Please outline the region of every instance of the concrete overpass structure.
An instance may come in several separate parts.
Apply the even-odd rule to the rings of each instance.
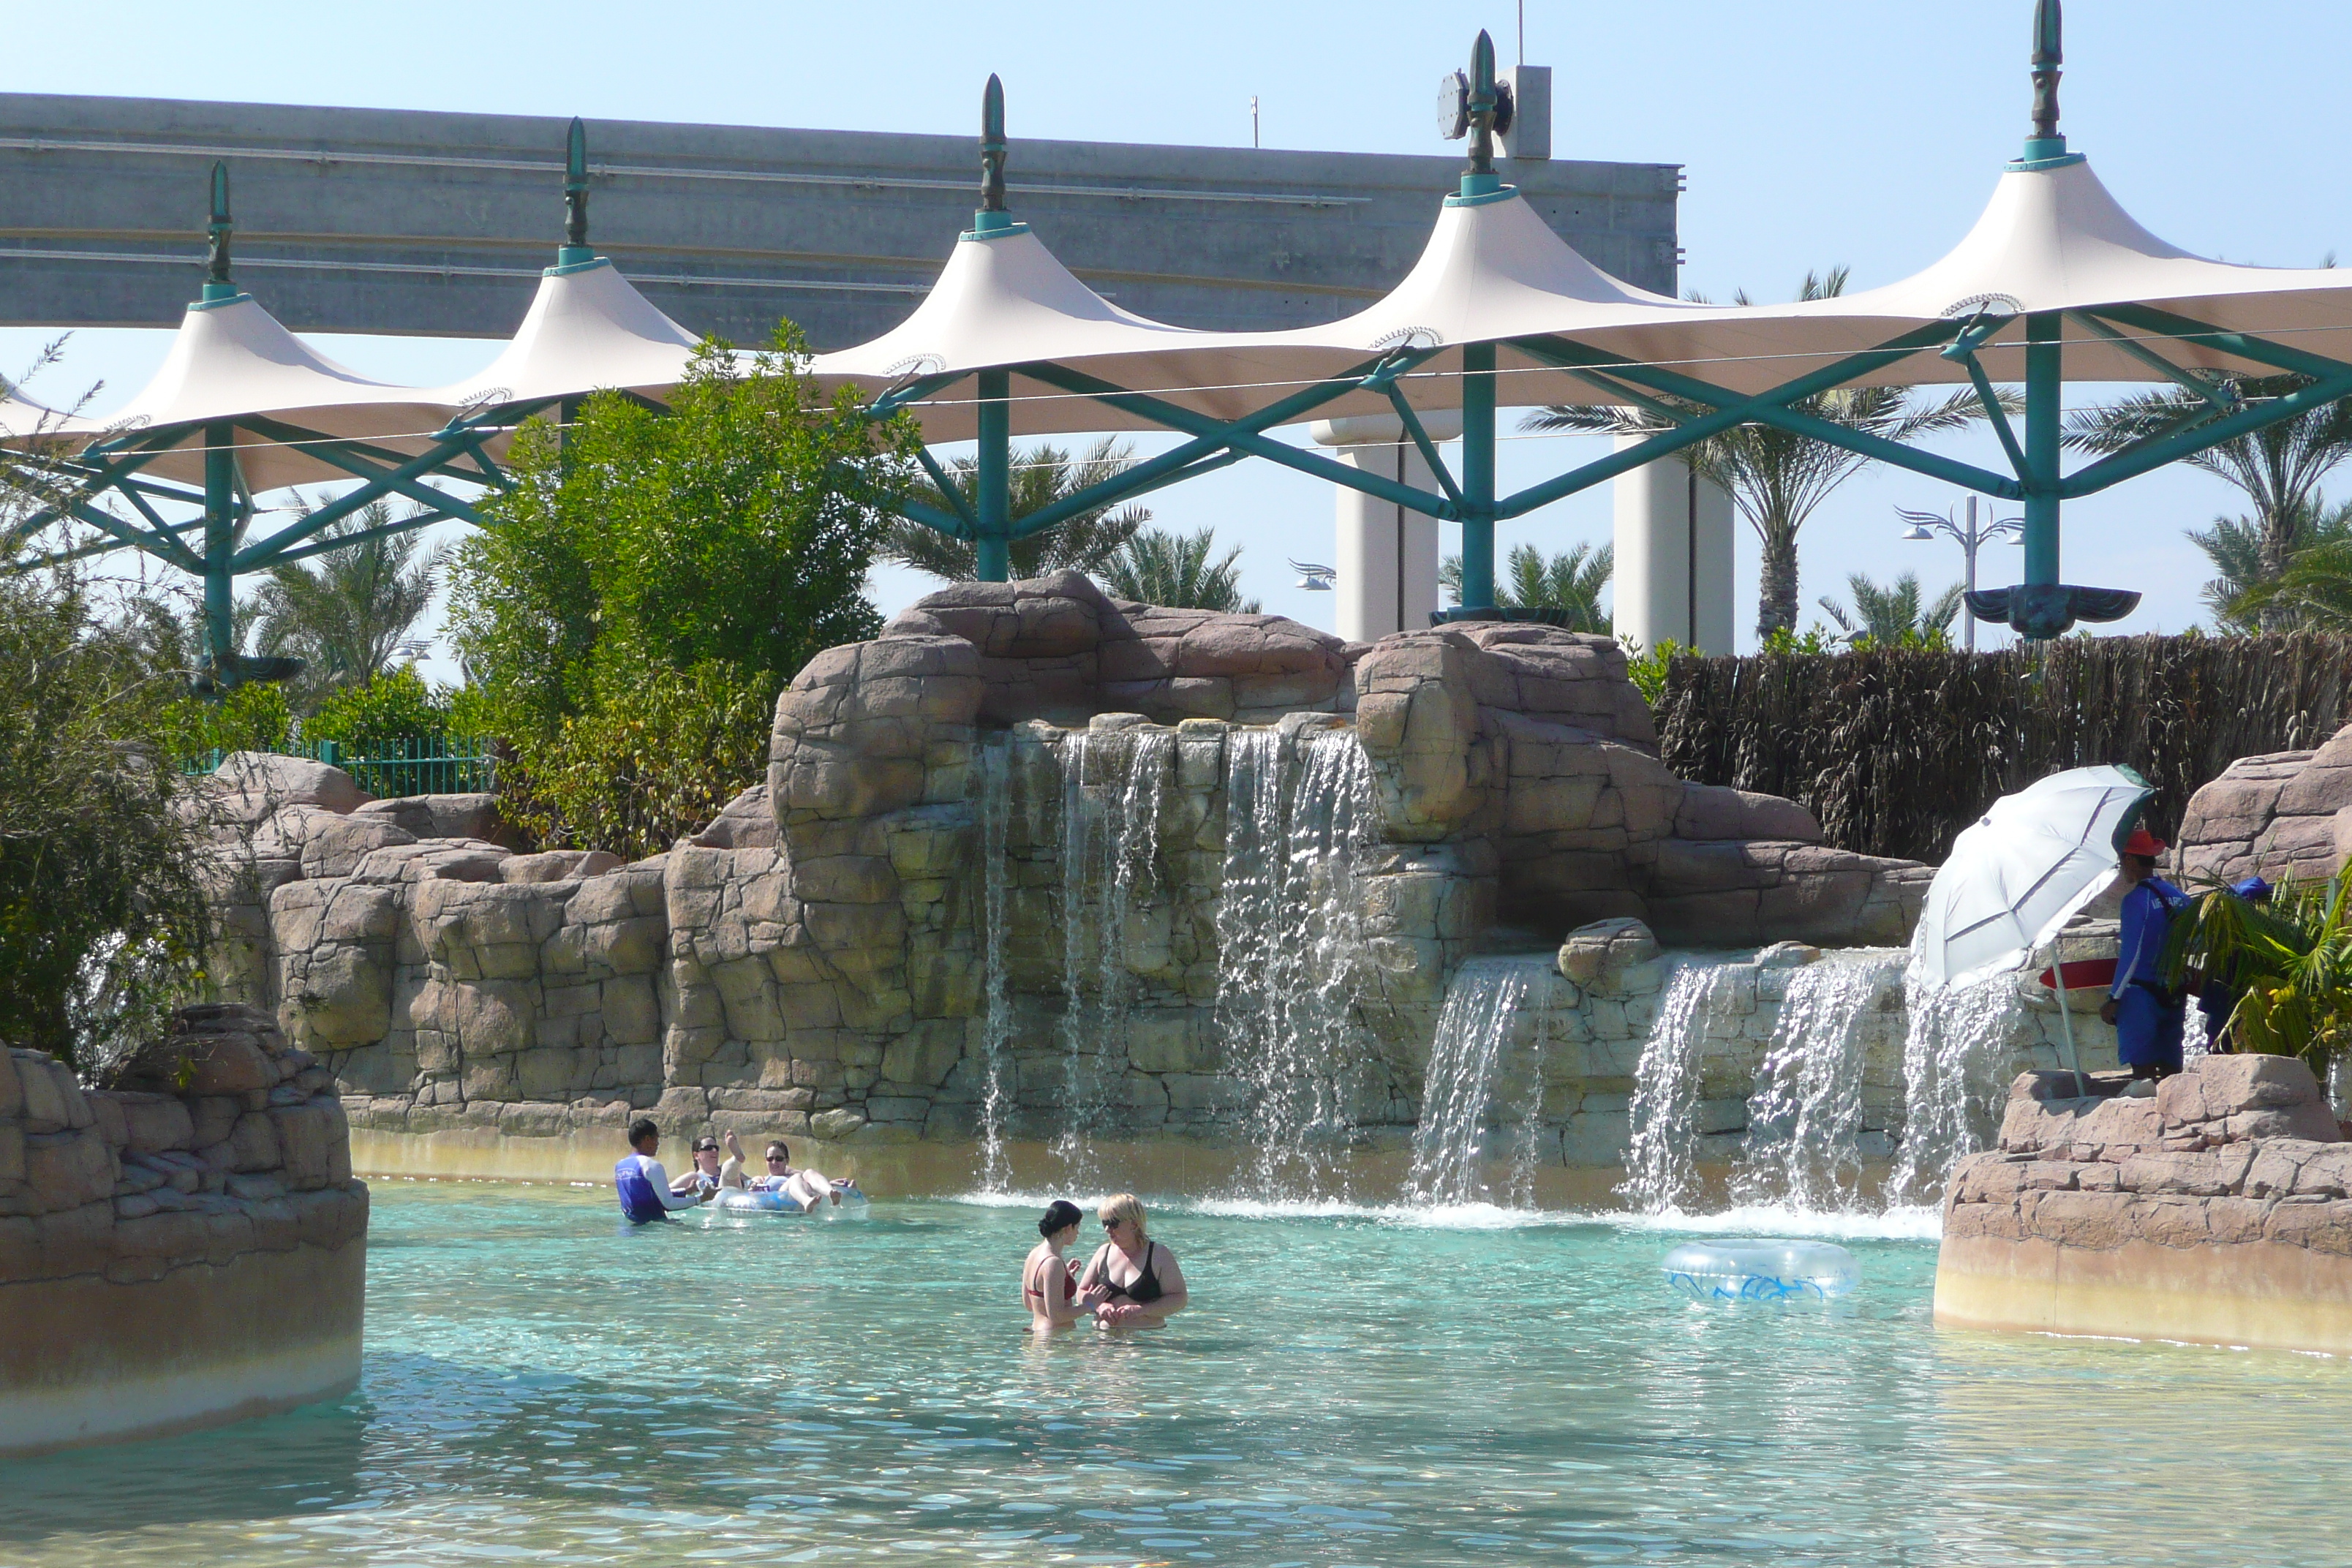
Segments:
[[[239,281],[296,331],[502,337],[514,331],[561,230],[564,121],[530,117],[21,94],[0,94],[0,322],[65,326],[174,326],[201,283],[206,170],[218,158],[233,168]],[[972,138],[600,121],[589,124],[593,240],[656,304],[688,328],[756,344],[787,314],[824,350],[878,335],[909,313],[971,218],[980,168]],[[1081,279],[1128,310],[1187,326],[1258,331],[1334,320],[1381,296],[1408,271],[1462,165],[1458,155],[1405,156],[1021,140],[1016,128],[1007,188],[1020,211]],[[1675,291],[1678,166],[1522,159],[1501,164],[1554,229],[1596,264],[1644,289]]]

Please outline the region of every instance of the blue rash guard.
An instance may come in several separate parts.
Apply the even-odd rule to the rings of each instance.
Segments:
[[[696,1194],[673,1194],[669,1190],[669,1180],[662,1164],[649,1156],[633,1152],[615,1163],[615,1186],[622,1212],[631,1224],[644,1224],[663,1219],[670,1210],[697,1206]]]
[[[2111,995],[2117,1006],[2116,1026],[2119,1059],[2127,1067],[2162,1067],[2177,1070],[2181,1065],[2185,1002],[2173,1000],[2162,982],[2161,963],[2174,916],[2187,909],[2189,900],[2179,889],[2152,876],[2133,886],[2122,901],[2118,963]]]

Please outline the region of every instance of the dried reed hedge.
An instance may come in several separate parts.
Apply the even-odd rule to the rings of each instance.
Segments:
[[[2347,721],[2346,692],[2352,684],[2352,637],[2307,635],[2222,638],[2194,636],[2072,638],[1990,654],[1881,649],[1832,655],[1675,658],[1655,709],[1664,760],[1685,778],[1794,797],[1815,812],[1832,843],[1861,852],[1936,861],[1997,796],[2060,768],[2109,763],[2134,766],[2158,788],[2149,825],[2168,837],[2192,792],[2241,756],[2315,748]]]

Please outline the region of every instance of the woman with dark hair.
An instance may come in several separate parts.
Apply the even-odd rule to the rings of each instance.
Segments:
[[[1037,1223],[1042,1240],[1027,1256],[1023,1277],[1023,1304],[1031,1313],[1030,1331],[1043,1335],[1073,1325],[1093,1311],[1091,1305],[1080,1306],[1070,1262],[1065,1257],[1066,1250],[1076,1241],[1083,1218],[1082,1211],[1071,1202],[1056,1199]]]

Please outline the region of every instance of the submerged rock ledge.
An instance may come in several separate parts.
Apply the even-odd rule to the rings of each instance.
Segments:
[[[1969,1157],[1956,1167],[1947,1201],[1936,1292],[1937,1321],[1958,1326],[2126,1337],[2352,1353],[2352,1154],[2310,1070],[2294,1058],[2239,1055],[2202,1057],[2148,1097],[2126,1096],[2116,1075],[2093,1075],[2093,1095],[2078,1096],[2072,1074],[2034,1070],[2014,1081],[1997,1149]]]

